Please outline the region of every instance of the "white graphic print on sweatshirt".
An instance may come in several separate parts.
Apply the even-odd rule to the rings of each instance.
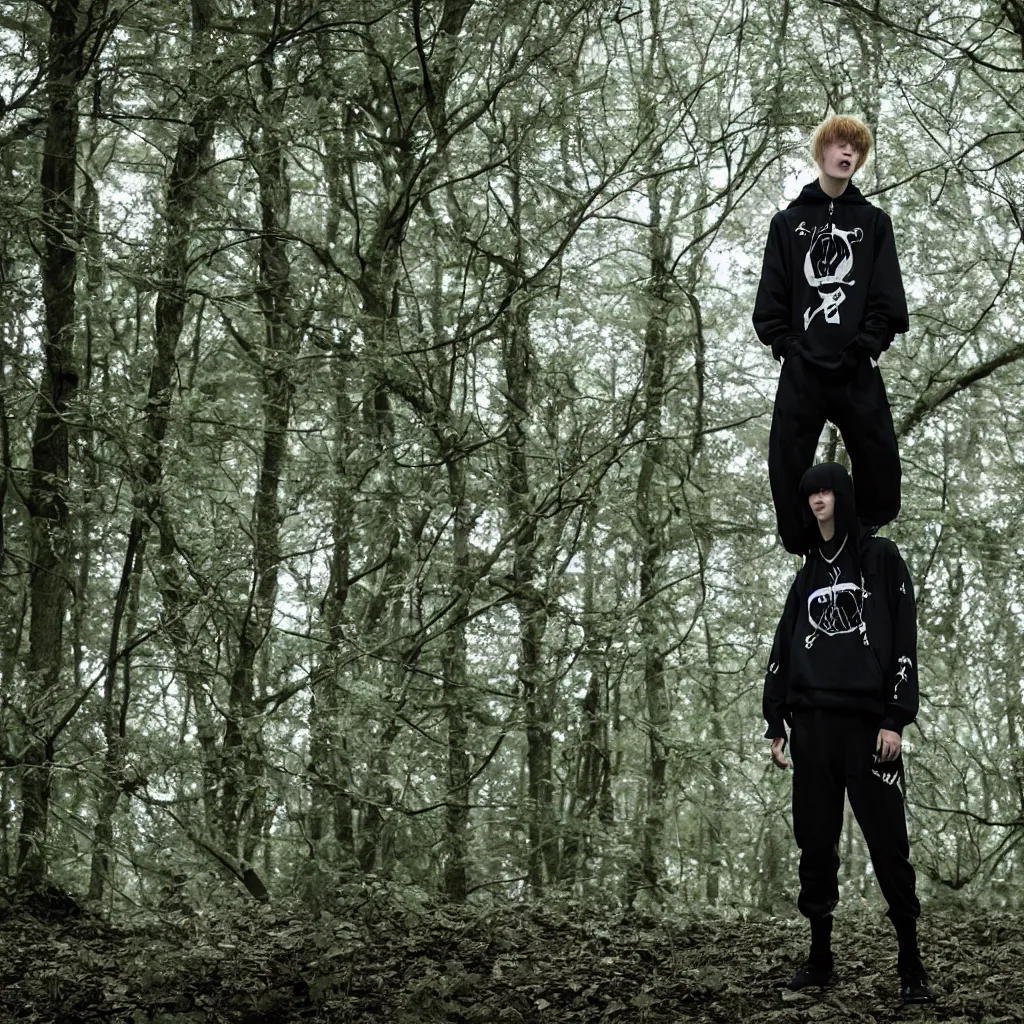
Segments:
[[[857,632],[861,633],[864,645],[868,644],[866,625],[863,618],[864,601],[871,595],[862,586],[855,583],[840,583],[841,572],[836,566],[830,569],[832,580],[831,585],[811,591],[807,599],[807,613],[811,631],[805,638],[805,649],[811,649],[819,635],[827,637]]]
[[[821,313],[827,323],[836,324],[841,323],[839,309],[846,298],[843,288],[854,285],[856,281],[847,278],[854,266],[853,243],[862,241],[863,229],[841,230],[831,223],[822,227],[808,228],[802,220],[795,230],[798,235],[811,235],[811,240],[804,262],[805,277],[809,285],[817,290],[821,303],[813,310],[809,305],[804,314],[804,330],[808,328],[814,317]]]
[[[908,671],[913,665],[912,661],[907,655],[903,655],[898,658],[898,666],[897,677],[894,688],[893,697],[894,702],[898,697],[900,682],[907,682],[908,678]]]

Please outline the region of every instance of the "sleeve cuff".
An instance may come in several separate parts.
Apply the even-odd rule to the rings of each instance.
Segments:
[[[895,732],[901,735],[906,723],[891,714],[887,714],[882,720],[880,724],[880,728]]]
[[[888,349],[891,343],[891,339],[872,337],[861,337],[859,340],[860,347],[872,358],[877,361],[880,359],[882,352]]]
[[[791,333],[778,339],[771,346],[773,357],[778,361],[780,361],[791,353],[794,347],[796,339]]]
[[[779,738],[788,739],[784,726],[781,722],[777,723],[769,723],[764,734],[764,738],[772,740]]]

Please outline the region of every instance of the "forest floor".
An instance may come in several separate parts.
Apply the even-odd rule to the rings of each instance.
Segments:
[[[373,896],[318,916],[279,904],[205,913],[185,912],[122,929],[73,909],[71,915],[30,904],[3,906],[0,922],[0,1022],[118,1022],[168,1024],[314,1024],[524,1022],[633,1024],[929,1021],[998,1023],[1024,1021],[1024,921],[1011,913],[926,912],[920,941],[940,1000],[935,1007],[899,1009],[891,928],[878,911],[839,907],[834,942],[839,974],[829,990],[784,995],[773,986],[789,976],[804,950],[808,931],[802,922],[785,918],[755,921],[732,917],[676,919],[601,914],[577,905],[459,909],[421,905],[413,909]]]

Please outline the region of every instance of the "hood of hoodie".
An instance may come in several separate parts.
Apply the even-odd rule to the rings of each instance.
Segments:
[[[821,203],[831,203],[855,205],[869,205],[868,201],[851,181],[839,197],[830,197],[822,188],[817,180],[804,185],[796,199],[789,204],[789,208]]]

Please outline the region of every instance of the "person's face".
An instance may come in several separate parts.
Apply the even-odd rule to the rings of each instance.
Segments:
[[[847,181],[851,178],[857,168],[861,155],[858,149],[848,142],[840,141],[828,144],[823,150],[820,166],[823,172],[830,177],[840,180]]]
[[[834,519],[835,499],[833,490],[821,490],[809,496],[808,500],[812,513],[820,524]]]

